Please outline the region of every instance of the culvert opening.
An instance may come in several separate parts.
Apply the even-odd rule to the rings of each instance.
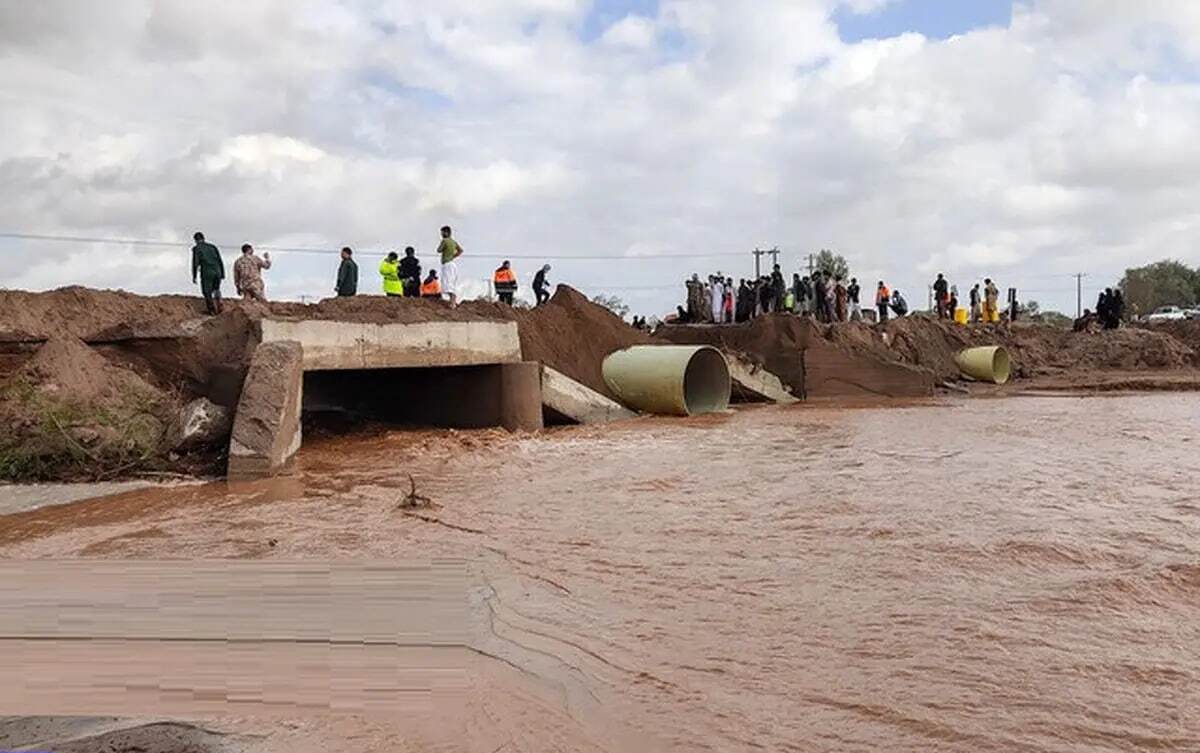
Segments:
[[[713,349],[706,348],[697,351],[688,362],[684,377],[684,392],[688,413],[692,415],[722,411],[728,408],[731,391],[731,382],[727,365],[724,357],[720,352]]]
[[[329,434],[355,433],[371,426],[386,425],[419,428],[478,429],[505,425],[506,411],[511,411],[512,403],[531,398],[506,378],[501,365],[477,365],[353,370],[310,371],[304,374],[303,418],[306,429]]]

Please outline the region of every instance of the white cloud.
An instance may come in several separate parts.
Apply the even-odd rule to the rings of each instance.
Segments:
[[[440,224],[453,223],[470,254],[553,257],[556,279],[625,296],[647,314],[671,309],[683,275],[718,269],[741,276],[752,271],[751,248],[779,244],[791,269],[821,246],[843,250],[864,278],[885,277],[917,299],[933,270],[1037,289],[1044,304],[1073,307],[1072,271],[1089,271],[1094,285],[1113,281],[1126,265],[1172,256],[1198,263],[1195,198],[1200,187],[1200,99],[1200,3],[1043,0],[1018,6],[1011,28],[978,30],[942,42],[915,35],[842,44],[830,16],[839,4],[859,13],[877,12],[884,0],[664,0],[656,18],[625,17],[588,43],[579,34],[591,4],[582,0],[285,0],[241,1],[120,0],[99,4],[46,0],[0,4],[0,230],[117,237],[185,238],[197,227],[223,242],[379,249],[413,245],[429,256]],[[189,289],[185,247],[176,252],[0,241],[1,284],[40,288],[72,282],[124,286],[147,292]],[[329,258],[279,254],[267,284],[274,295],[324,295],[330,286]],[[467,256],[464,273],[481,286],[497,260]],[[686,253],[727,254],[726,258],[655,258]],[[570,259],[623,253],[629,262]]]

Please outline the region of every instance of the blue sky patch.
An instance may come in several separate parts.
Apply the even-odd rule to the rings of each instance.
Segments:
[[[1008,27],[1012,16],[1012,0],[896,0],[875,13],[857,15],[843,5],[834,16],[843,42],[854,43],[867,39],[889,38],[908,32],[918,32],[931,39],[943,39],[975,29],[992,26]]]
[[[600,37],[608,27],[629,15],[639,15],[653,18],[657,16],[659,11],[659,0],[596,0],[584,20],[580,35],[584,41],[590,42]]]

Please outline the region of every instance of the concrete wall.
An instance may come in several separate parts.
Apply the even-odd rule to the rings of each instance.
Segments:
[[[297,342],[273,342],[261,345],[254,352],[238,404],[230,445],[228,472],[229,478],[243,478],[275,474],[284,468],[301,445],[301,408],[303,389],[303,349]]]
[[[455,322],[440,321],[409,324],[377,324],[316,320],[295,321],[265,319],[261,322],[262,342],[295,341],[303,346],[305,370],[367,369],[513,363],[522,361],[517,323],[485,321]]]
[[[512,431],[535,431],[543,429],[539,364],[530,363],[423,368],[313,371],[305,375],[304,408],[307,412],[343,411],[387,423],[467,429],[501,426]]]

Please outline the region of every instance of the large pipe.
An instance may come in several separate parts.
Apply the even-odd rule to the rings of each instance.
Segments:
[[[978,381],[994,383],[1000,385],[1004,384],[1010,379],[1011,367],[1010,356],[1005,348],[1001,346],[986,346],[966,349],[958,353],[954,360],[962,373]]]
[[[609,355],[602,364],[603,380],[621,402],[632,409],[647,413],[686,416],[725,410],[730,405],[731,381],[727,363],[721,352],[710,346],[651,345],[632,347]]]

